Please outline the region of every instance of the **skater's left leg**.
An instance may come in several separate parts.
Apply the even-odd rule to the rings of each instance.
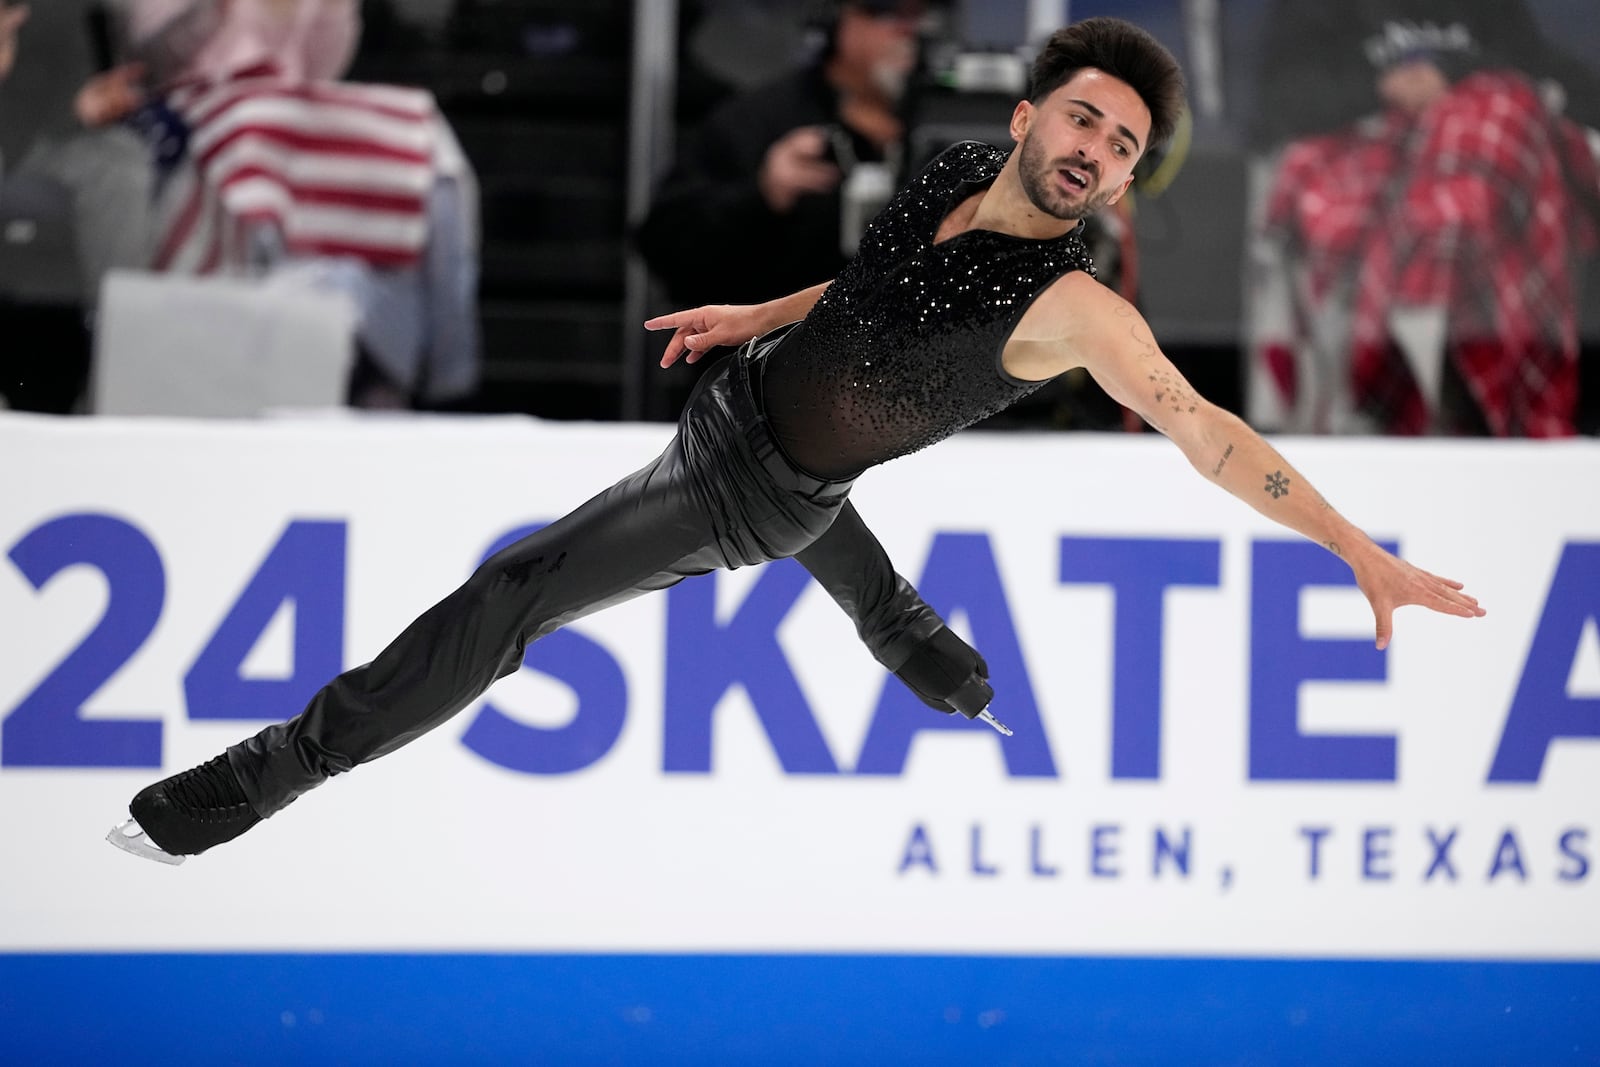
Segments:
[[[651,465],[600,494],[575,511],[486,560],[464,584],[418,618],[369,663],[345,672],[322,688],[298,717],[266,728],[218,758],[146,788],[130,804],[133,826],[112,830],[111,843],[157,860],[201,852],[240,835],[329,777],[394,750],[447,720],[520,665],[526,645],[576,617],[726,564],[717,537],[674,447]]]
[[[848,482],[811,484],[787,470],[760,444],[758,416],[744,385],[724,368],[706,371],[680,423],[679,435],[654,464],[486,562],[464,586],[419,619],[370,664],[335,678],[296,719],[269,728],[206,764],[158,783],[137,796],[131,810],[153,843],[169,853],[195,854],[237,836],[331,775],[398,748],[463,709],[497,679],[517,669],[527,643],[582,615],[710,569],[754,564],[800,550],[830,525],[848,490]],[[136,852],[135,843],[118,829],[112,842]]]
[[[707,519],[672,461],[659,462],[604,491],[570,514],[517,541],[482,564],[466,582],[415,620],[369,663],[346,671],[322,688],[296,718],[267,728],[228,750],[228,758],[256,812],[266,818],[333,775],[392,752],[448,720],[521,665],[527,645],[578,617],[720,566],[724,563]]]

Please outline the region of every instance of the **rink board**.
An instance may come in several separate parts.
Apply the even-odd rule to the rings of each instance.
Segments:
[[[1283,440],[1287,457],[1345,514],[1426,568],[1463,579],[1491,613],[1471,622],[1403,611],[1389,652],[1371,649],[1371,617],[1340,564],[1209,485],[1156,436],[967,435],[864,476],[854,498],[898,566],[988,657],[1010,739],[921,709],[864,654],[844,618],[792,563],[708,576],[590,617],[531,649],[527,667],[422,741],[328,785],[233,845],[173,870],[127,858],[99,840],[135,790],[291,713],[335,671],[362,662],[508,537],[554,519],[664,446],[666,428],[545,424],[527,420],[304,420],[242,424],[7,417],[0,424],[0,849],[16,858],[0,890],[0,965],[24,1005],[51,1000],[43,973],[91,989],[101,971],[207,989],[231,966],[282,974],[286,990],[328,967],[488,983],[507,966],[532,998],[575,981],[604,1016],[610,981],[735,987],[748,966],[779,1013],[788,983],[862,983],[875,967],[924,967],[935,990],[972,968],[1016,993],[1008,1020],[1056,997],[1108,1006],[1185,981],[1236,986],[1241,1025],[1295,988],[1336,1027],[1400,1010],[1318,1000],[1347,973],[1424,990],[1461,1011],[1417,1033],[1470,1035],[1481,998],[1533,1005],[1557,985],[1592,1003],[1600,750],[1600,449],[1594,444]],[[676,988],[677,1014],[714,1002]],[[1526,1011],[1493,1032],[1534,1034]]]
[[[378,1064],[919,1064],[1033,1063],[1317,1065],[1594,1063],[1599,1049],[1600,969],[1590,964],[806,956],[137,956],[0,956],[0,1031],[15,1062],[153,1064],[225,1062],[243,1067]]]

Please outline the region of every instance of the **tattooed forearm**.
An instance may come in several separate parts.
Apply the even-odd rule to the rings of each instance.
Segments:
[[[1289,491],[1290,479],[1284,476],[1281,470],[1267,476],[1264,491],[1270,493],[1275,500],[1287,495]]]
[[[1341,549],[1338,543],[1334,541],[1329,541],[1325,543],[1325,547],[1335,555],[1342,558],[1343,554]]]
[[[1229,460],[1234,450],[1234,446],[1230,443],[1226,448],[1223,454],[1214,467],[1212,471],[1213,477],[1218,477]]]

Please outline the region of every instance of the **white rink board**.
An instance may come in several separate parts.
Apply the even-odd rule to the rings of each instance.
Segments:
[[[905,756],[868,737],[885,679],[819,588],[725,647],[717,631],[751,597],[782,606],[761,568],[701,579],[580,621],[557,669],[581,674],[577,689],[527,668],[488,696],[520,742],[598,711],[575,696],[627,692],[619,734],[578,771],[544,775],[499,765],[462,741],[481,704],[405,749],[328,784],[235,843],[173,869],[131,859],[101,841],[138,787],[210,757],[263,723],[192,718],[184,680],[230,616],[256,641],[237,672],[254,679],[293,674],[295,611],[251,624],[233,609],[294,522],[343,542],[343,561],[310,550],[320,596],[343,597],[343,664],[364,663],[412,617],[455,586],[507,530],[554,518],[656,454],[668,429],[487,420],[331,420],[224,424],[39,418],[0,415],[0,825],[0,950],[141,949],[874,952],[1600,959],[1598,747],[1582,733],[1600,733],[1600,447],[1595,443],[1285,440],[1286,455],[1348,516],[1428,569],[1464,580],[1491,612],[1475,622],[1402,611],[1391,650],[1369,658],[1371,621],[1354,589],[1312,585],[1286,598],[1260,561],[1293,537],[1210,485],[1159,437],[967,435],[863,476],[853,498],[904,574],[948,595],[982,592],[978,613],[952,612],[955,626],[1016,635],[977,640],[997,670],[996,714],[1019,730],[1012,741],[984,729],[901,733]],[[1159,705],[1134,654],[1153,655],[1151,627],[1115,639],[1115,621],[1138,591],[1060,578],[1099,549],[1082,542],[1143,541],[1145,587],[1177,541],[1204,572],[1143,603],[1162,609]],[[1393,745],[1392,773],[1329,781],[1349,760],[1318,747],[1294,781],[1261,757],[1263,721],[1302,736],[1348,735]],[[834,773],[787,773],[755,710],[776,701],[813,719]],[[1297,632],[1380,680],[1280,682]],[[60,766],[105,758],[103,722],[141,720],[161,767]],[[665,714],[666,688],[707,667],[732,679],[756,670],[754,699],[735,681],[714,705]],[[1518,752],[1545,751],[1521,780],[1489,781],[1510,729]],[[698,751],[691,726],[711,715],[709,770],[667,768]],[[1128,703],[1127,727],[1159,725],[1159,749],[1113,730],[1116,700]]]

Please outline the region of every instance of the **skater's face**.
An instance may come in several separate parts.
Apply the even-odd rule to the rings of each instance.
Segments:
[[[1010,131],[1020,147],[1019,174],[1025,193],[1038,209],[1063,220],[1076,220],[1121,198],[1131,182],[1133,169],[1148,141],[1152,116],[1140,96],[1128,84],[1097,69],[1086,68],[1038,102],[1021,101],[1014,113]]]

